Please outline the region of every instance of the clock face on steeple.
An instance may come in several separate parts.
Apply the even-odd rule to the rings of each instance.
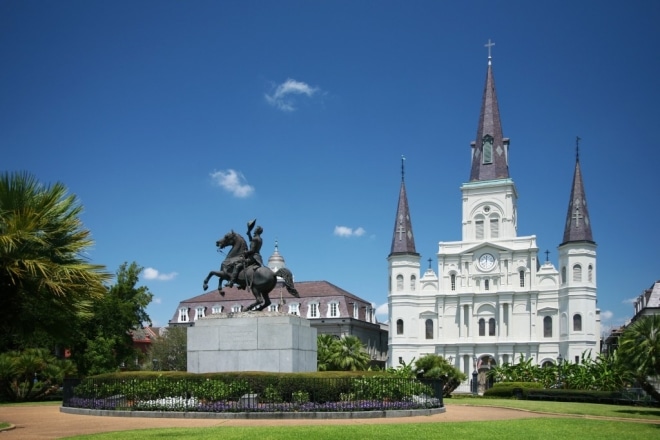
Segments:
[[[486,253],[479,258],[479,267],[483,270],[489,270],[493,268],[495,264],[495,259],[492,254]]]

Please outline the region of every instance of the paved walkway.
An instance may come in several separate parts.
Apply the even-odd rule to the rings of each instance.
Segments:
[[[409,417],[400,418],[311,420],[307,419],[289,420],[190,419],[119,417],[110,417],[68,414],[60,412],[60,406],[0,406],[0,420],[12,423],[16,427],[11,430],[0,432],[0,440],[34,440],[57,439],[71,436],[116,431],[152,428],[232,426],[278,426],[343,424],[347,425],[362,424],[423,423],[474,421],[550,417],[556,416],[502,408],[450,405],[444,413],[429,416]]]

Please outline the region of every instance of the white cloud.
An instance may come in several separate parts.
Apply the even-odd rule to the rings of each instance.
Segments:
[[[215,184],[229,192],[236,197],[243,198],[250,196],[254,192],[254,188],[247,183],[243,174],[232,169],[229,169],[225,171],[215,171],[210,174]]]
[[[614,315],[614,313],[610,311],[601,311],[601,320],[607,320],[611,319]]]
[[[287,79],[285,82],[277,86],[275,90],[271,95],[267,94],[265,96],[267,102],[277,108],[283,111],[290,112],[295,110],[295,104],[292,98],[296,95],[304,95],[308,97],[311,97],[320,90],[318,88],[309,86],[308,84],[291,79]]]
[[[154,297],[151,302],[154,304],[162,304],[162,298],[158,297]]]
[[[151,280],[168,281],[173,279],[179,274],[175,272],[168,273],[170,274],[161,273],[157,270],[153,268],[149,267],[143,270],[143,275],[146,280]]]
[[[361,227],[354,229],[344,226],[335,226],[334,235],[341,237],[349,237],[354,236],[358,237],[364,235],[367,231]]]
[[[638,298],[639,297],[634,297],[636,298],[629,298],[622,301],[622,303],[626,304],[630,304],[634,305]]]

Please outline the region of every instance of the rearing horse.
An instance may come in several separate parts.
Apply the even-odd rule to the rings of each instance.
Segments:
[[[245,268],[239,273],[237,281],[239,286],[250,291],[254,296],[256,301],[245,309],[261,311],[271,304],[269,293],[276,287],[278,275],[283,279],[288,292],[295,297],[300,297],[294,286],[292,273],[286,268],[281,268],[274,272],[268,267],[253,265]],[[232,230],[215,243],[219,250],[231,245],[231,249],[222,263],[219,271],[210,271],[203,284],[204,291],[208,288],[208,283],[211,277],[216,275],[219,279],[218,289],[223,297],[222,280],[231,280],[231,271],[235,263],[241,260],[247,250],[247,245],[243,237]]]

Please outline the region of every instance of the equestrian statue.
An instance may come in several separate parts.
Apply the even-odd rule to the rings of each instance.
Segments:
[[[281,268],[274,272],[269,268],[263,265],[263,260],[260,253],[262,242],[261,235],[264,229],[260,226],[255,227],[256,219],[248,222],[247,234],[250,240],[249,250],[245,240],[242,236],[232,230],[215,243],[219,251],[230,245],[231,249],[227,254],[218,271],[210,271],[203,284],[203,288],[207,291],[209,279],[213,276],[219,277],[218,290],[223,297],[225,293],[222,289],[223,280],[227,281],[226,287],[235,286],[239,289],[248,289],[254,296],[256,301],[245,309],[261,311],[271,304],[269,294],[276,286],[277,278],[281,277],[288,292],[295,297],[300,297],[294,286],[292,273],[286,268]]]

